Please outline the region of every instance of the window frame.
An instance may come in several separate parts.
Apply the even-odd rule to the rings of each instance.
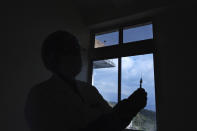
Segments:
[[[109,59],[118,58],[118,103],[121,99],[121,68],[122,62],[121,57],[132,56],[148,54],[152,53],[153,55],[154,75],[155,95],[156,111],[156,119],[157,131],[158,131],[159,119],[158,120],[159,114],[159,109],[158,104],[159,106],[158,89],[157,85],[158,77],[158,72],[157,51],[155,43],[155,39],[154,24],[155,26],[153,19],[148,17],[148,18],[141,19],[124,23],[102,27],[98,27],[90,30],[90,45],[88,51],[88,79],[87,79],[89,84],[92,84],[93,63],[93,61],[98,60]],[[143,40],[134,42],[123,43],[123,30],[126,28],[139,27],[137,26],[149,25],[147,24],[152,24],[153,35],[152,39]],[[118,30],[119,34],[119,43],[116,45],[106,46],[104,47],[94,48],[95,40],[95,35],[104,32],[114,31],[112,30]]]

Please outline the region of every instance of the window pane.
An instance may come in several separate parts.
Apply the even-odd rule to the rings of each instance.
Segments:
[[[95,36],[95,46],[94,47],[96,48],[108,46],[115,45],[119,43],[119,35],[118,31],[113,32],[100,34]]]
[[[152,39],[153,37],[153,35],[152,24],[150,24],[146,25],[140,26],[128,28],[123,30],[123,43],[134,42],[148,39]]]
[[[154,76],[153,58],[153,54],[147,54],[145,55],[134,56],[126,57],[122,57],[122,81],[121,85],[122,89],[121,96],[122,99],[126,98],[131,94],[137,89],[138,89],[140,85],[140,81],[141,75],[143,80],[142,86],[147,92],[147,98],[148,98],[147,102],[147,106],[140,112],[137,115],[130,124],[127,128],[137,130],[156,131],[156,114],[155,95]]]
[[[92,85],[93,85],[97,88],[100,93],[104,98],[106,100],[109,102],[109,105],[113,106],[117,103],[118,85],[118,59],[106,59],[108,60],[104,60],[94,61],[93,64],[93,68]]]

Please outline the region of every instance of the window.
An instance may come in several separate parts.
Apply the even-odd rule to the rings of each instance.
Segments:
[[[140,79],[142,76],[143,82],[142,87],[147,91],[148,95],[147,106],[141,111],[137,115],[131,122],[126,129],[156,131],[156,108],[155,99],[154,64],[154,55],[153,36],[152,23],[147,24],[124,27],[119,27],[119,30],[112,33],[103,33],[100,35],[96,35],[100,33],[95,33],[95,45],[91,52],[92,70],[92,74],[90,77],[92,83],[99,91],[112,107],[117,104],[117,102],[128,97],[130,95],[140,86]],[[102,46],[96,47],[97,42],[102,43]]]

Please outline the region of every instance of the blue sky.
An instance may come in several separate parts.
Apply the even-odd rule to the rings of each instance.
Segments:
[[[147,107],[145,108],[147,109],[155,111],[155,94],[154,77],[153,56],[152,54],[147,54],[145,55],[122,57],[122,82],[121,84],[122,88],[121,97],[122,99],[126,98],[131,94],[138,88],[139,88],[139,81],[141,77],[141,73],[142,74],[143,80],[143,85],[142,83],[143,88],[147,91],[148,95]],[[111,59],[115,64],[117,66],[109,68],[94,69],[93,72],[93,84],[99,91],[104,98],[108,101],[113,101],[117,102],[118,79],[118,60],[116,59]],[[146,25],[146,26],[128,29],[123,30],[123,41],[126,42],[138,41],[140,40],[149,39],[153,37],[152,30],[152,25]],[[118,32],[112,32],[114,33],[110,33],[102,35],[96,36],[96,40],[97,39],[105,43],[106,46],[119,43],[118,42]]]

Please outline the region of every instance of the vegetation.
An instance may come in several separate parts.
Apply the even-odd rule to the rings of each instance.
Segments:
[[[127,129],[137,130],[150,131],[156,131],[156,112],[150,110],[144,109],[142,110],[136,115],[128,126]],[[118,103],[114,102],[109,102],[109,105],[113,107],[114,106]]]

